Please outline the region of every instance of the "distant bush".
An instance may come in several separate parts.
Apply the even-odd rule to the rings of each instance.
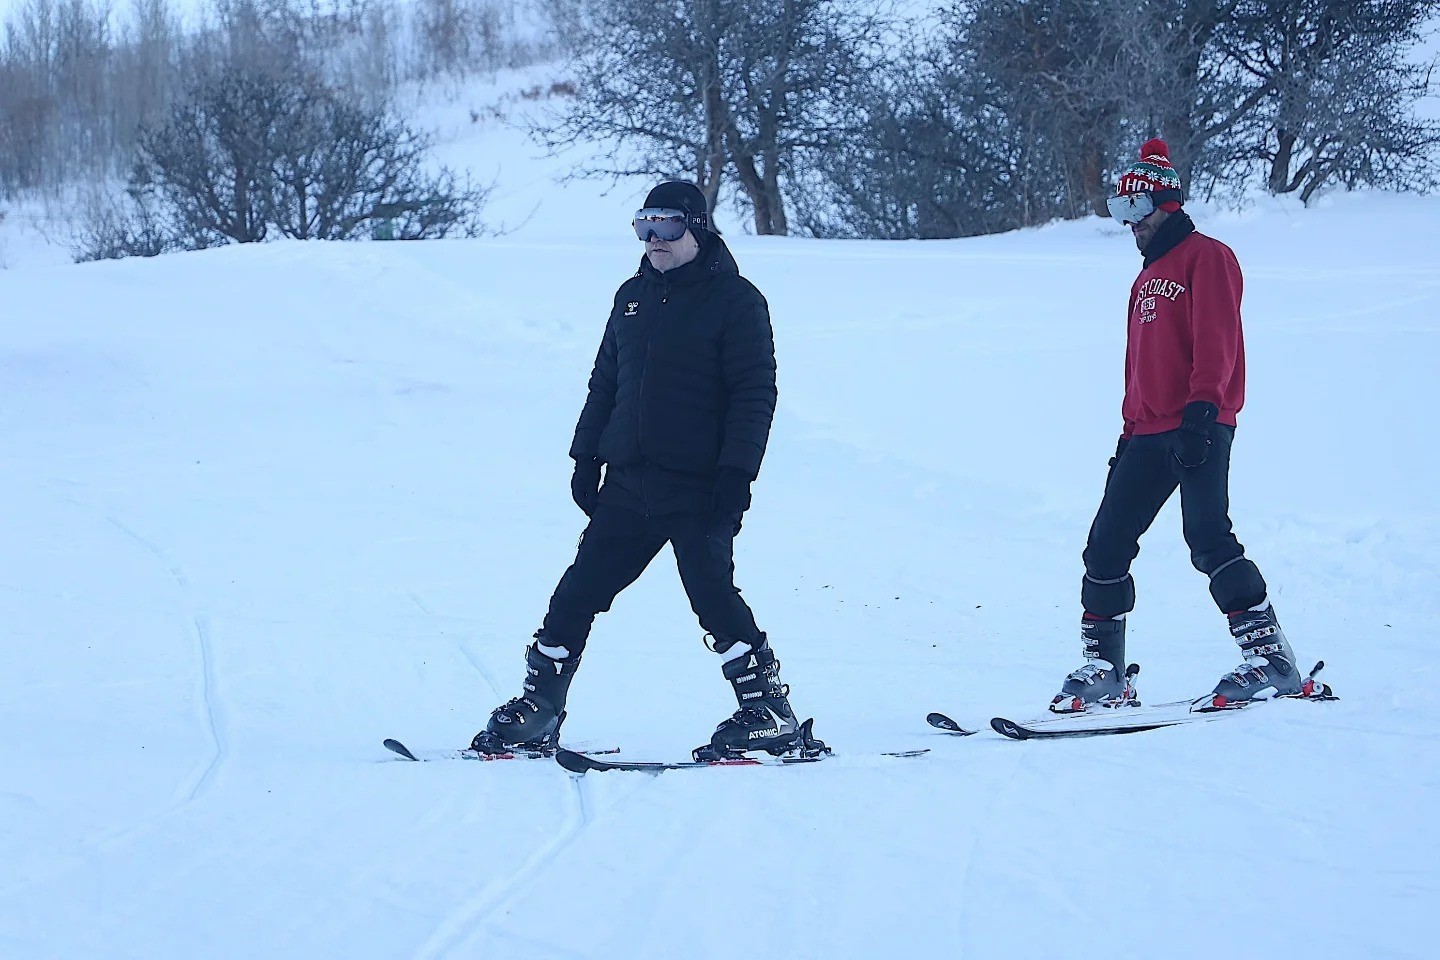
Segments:
[[[80,260],[155,255],[173,250],[262,241],[273,234],[299,239],[347,240],[379,234],[395,239],[429,239],[453,234],[476,235],[484,229],[479,217],[488,189],[475,187],[442,167],[437,173],[426,172],[430,141],[380,107],[367,106],[314,79],[235,70],[199,81],[163,123],[141,131],[137,158],[121,203],[91,212],[74,255]]]
[[[168,229],[147,205],[130,197],[118,203],[97,203],[83,216],[81,225],[72,244],[72,254],[76,262],[126,258],[135,256],[149,257],[185,249],[178,236]]]
[[[238,68],[270,72],[299,71],[372,104],[389,101],[404,83],[452,82],[499,69],[526,65],[553,55],[553,37],[536,7],[499,0],[353,0],[332,4],[306,0],[203,0],[183,3],[191,23],[183,27],[172,0],[135,0],[117,7],[106,0],[19,0],[7,10],[0,36],[0,197],[46,192],[58,196],[66,186],[125,176],[135,158],[140,130],[161,124],[201,73]]]

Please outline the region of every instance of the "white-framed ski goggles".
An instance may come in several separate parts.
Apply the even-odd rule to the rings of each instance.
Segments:
[[[1107,199],[1107,207],[1111,217],[1123,224],[1129,225],[1138,223],[1153,213],[1156,208],[1152,195],[1149,191],[1131,194],[1114,196]]]
[[[669,208],[644,208],[636,212],[632,224],[639,239],[643,242],[648,242],[652,236],[667,242],[679,240],[689,227],[687,214],[681,210]]]
[[[1144,191],[1128,194],[1113,196],[1107,199],[1107,209],[1112,218],[1125,225],[1136,224],[1154,212],[1159,204],[1170,201],[1182,201],[1183,195],[1178,189],[1165,189],[1158,191]]]

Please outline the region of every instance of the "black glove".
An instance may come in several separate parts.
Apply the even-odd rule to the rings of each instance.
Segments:
[[[739,517],[751,506],[751,478],[741,470],[731,467],[721,467],[717,474],[713,491],[713,508],[717,518]]]
[[[1211,426],[1216,420],[1219,411],[1215,404],[1204,401],[1192,401],[1185,406],[1181,426],[1175,431],[1172,441],[1172,448],[1176,459],[1182,467],[1189,468],[1197,467],[1204,463],[1208,456],[1211,439]]]
[[[572,498],[588,518],[594,511],[601,479],[601,465],[598,459],[591,458],[576,461],[571,481]]]
[[[1117,443],[1115,454],[1109,461],[1108,466],[1112,471],[1122,456],[1131,439],[1122,434]]]

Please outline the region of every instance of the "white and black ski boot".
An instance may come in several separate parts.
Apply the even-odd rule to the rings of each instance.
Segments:
[[[1319,667],[1305,678],[1299,673],[1295,655],[1279,624],[1271,604],[1267,603],[1261,608],[1229,614],[1229,628],[1246,661],[1233,671],[1223,676],[1212,693],[1207,704],[1202,700],[1202,709],[1220,709],[1253,700],[1277,697],[1329,697],[1329,687],[1315,680]]]
[[[566,715],[564,708],[568,690],[579,664],[579,658],[554,659],[539,649],[543,637],[537,633],[535,642],[525,648],[527,676],[523,686],[525,692],[494,710],[485,729],[473,738],[470,749],[492,755],[519,751],[543,754],[553,753],[557,748],[559,731]]]
[[[721,670],[733,687],[740,708],[719,724],[709,743],[692,751],[696,761],[739,759],[746,751],[761,750],[776,756],[813,756],[830,752],[824,743],[809,736],[810,723],[800,724],[788,701],[789,688],[779,680],[779,664],[770,648],[762,640],[762,647],[725,662]]]
[[[1082,712],[1093,707],[1139,706],[1133,678],[1138,674],[1138,665],[1132,665],[1122,673],[1122,666],[1125,661],[1125,619],[1095,619],[1084,617],[1081,627],[1085,664],[1068,675],[1060,691],[1049,704],[1050,712],[1066,714]]]

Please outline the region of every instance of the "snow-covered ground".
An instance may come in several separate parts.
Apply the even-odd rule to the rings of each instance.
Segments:
[[[610,297],[640,254],[627,223],[643,184],[611,193],[538,181],[496,199],[505,210],[540,210],[515,235],[491,240],[341,245],[284,243],[80,266],[34,264],[0,273],[0,623],[0,725],[9,740],[0,786],[0,955],[9,958],[690,958],[1049,957],[1095,952],[1171,957],[1259,956],[1294,950],[1334,957],[1423,957],[1430,949],[1428,904],[1440,896],[1439,707],[1440,444],[1435,443],[1440,335],[1440,200],[1367,194],[1198,217],[1244,264],[1251,392],[1235,449],[1234,518],[1302,658],[1326,658],[1339,703],[1278,705],[1212,725],[1057,744],[945,738],[923,724],[931,708],[980,726],[994,713],[1036,715],[1077,657],[1079,554],[1118,429],[1124,298],[1139,261],[1127,234],[1096,220],[982,239],[924,243],[817,242],[729,235],[742,268],[769,297],[777,330],[781,400],[770,449],[738,547],[739,581],[778,650],[795,704],[839,755],[814,767],[572,777],[551,762],[406,764],[379,747],[387,735],[424,747],[463,746],[495,704],[519,691],[522,651],[584,523],[568,498],[566,450]],[[567,735],[648,759],[682,756],[734,707],[715,658],[705,651],[667,551],[599,624],[571,702]],[[1143,545],[1130,641],[1145,697],[1158,702],[1204,692],[1238,657],[1186,553],[1173,503]],[[920,759],[878,759],[875,750],[931,747]]]

